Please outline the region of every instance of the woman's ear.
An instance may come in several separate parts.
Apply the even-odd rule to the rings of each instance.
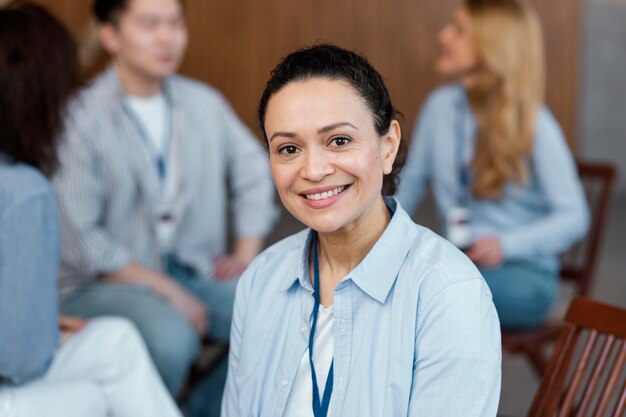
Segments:
[[[383,173],[386,175],[391,173],[395,159],[396,158],[401,140],[401,129],[399,123],[395,119],[391,122],[389,130],[382,139],[381,156],[383,163]]]

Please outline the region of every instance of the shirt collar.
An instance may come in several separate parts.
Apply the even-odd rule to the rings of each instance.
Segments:
[[[297,280],[306,290],[313,291],[309,276],[308,267],[308,256],[310,244],[312,236],[312,230],[308,228],[294,235],[295,242],[292,250],[286,251],[285,256],[289,264],[285,270],[288,271],[282,279],[285,281],[278,286],[280,291],[286,291],[290,289]]]
[[[349,275],[353,282],[365,293],[379,302],[384,303],[396,279],[402,265],[416,237],[416,230],[412,221],[408,215],[401,207],[393,197],[385,197],[385,202],[387,206],[393,213],[390,223],[371,250]]]
[[[391,221],[381,236],[363,260],[348,274],[344,280],[351,280],[365,293],[379,302],[384,303],[394,283],[402,265],[416,237],[416,230],[411,219],[393,197],[385,197],[385,203],[392,213]],[[295,282],[299,281],[300,285],[309,291],[313,291],[308,270],[308,256],[312,230],[308,229],[299,234],[296,238],[300,256],[294,256],[297,252],[291,253],[292,265],[286,270],[294,272],[285,277],[285,281],[279,288],[284,291],[292,287]]]

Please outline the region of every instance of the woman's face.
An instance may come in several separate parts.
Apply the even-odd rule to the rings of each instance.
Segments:
[[[477,68],[479,59],[474,39],[471,33],[471,23],[470,16],[466,9],[462,7],[458,7],[454,12],[452,20],[448,23],[440,30],[438,38],[441,48],[440,54],[436,62],[436,68],[443,75],[455,77],[462,77],[469,74]]]
[[[270,162],[272,173],[280,198],[287,209],[304,224],[321,233],[330,233],[341,230],[345,231],[367,221],[378,208],[383,207],[381,191],[383,176],[391,171],[400,140],[400,130],[397,122],[393,120],[389,133],[382,137],[376,132],[372,115],[365,102],[347,82],[323,78],[313,78],[308,80],[291,82],[272,96],[266,109],[265,130],[269,144]]]

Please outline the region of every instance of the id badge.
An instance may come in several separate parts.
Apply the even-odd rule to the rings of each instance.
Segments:
[[[173,242],[176,230],[176,223],[174,218],[169,214],[165,214],[160,217],[157,222],[156,228],[157,240],[162,252],[165,253],[171,249]]]
[[[456,206],[450,209],[447,214],[447,240],[448,240],[462,251],[466,251],[471,246],[471,234],[470,211],[467,207]]]

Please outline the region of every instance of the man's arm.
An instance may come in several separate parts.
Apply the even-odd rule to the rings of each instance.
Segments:
[[[264,239],[271,231],[277,217],[277,211],[274,200],[274,185],[270,173],[268,156],[252,133],[237,116],[226,100],[220,97],[219,107],[223,124],[221,131],[223,135],[222,139],[228,144],[222,148],[226,151],[226,160],[233,197],[232,201],[234,230],[236,238],[233,254],[216,260],[216,278],[227,278],[234,275],[239,275],[262,249]]]
[[[145,285],[184,315],[187,319],[194,327],[197,333],[201,336],[205,334],[208,326],[208,314],[205,306],[194,296],[172,279],[165,275],[141,265],[136,262],[131,262],[118,271],[102,275],[101,279],[111,282],[119,282],[139,284]]]

